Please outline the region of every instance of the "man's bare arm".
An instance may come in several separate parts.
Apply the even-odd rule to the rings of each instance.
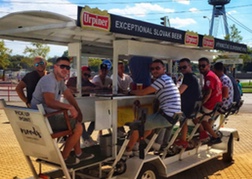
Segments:
[[[212,89],[206,89],[208,90],[204,91],[202,102],[202,104],[206,103],[209,99],[211,95],[212,91]]]
[[[69,103],[70,104],[78,111],[78,114],[77,119],[80,121],[82,121],[82,114],[77,102],[69,89],[66,89],[63,93],[64,97]]]
[[[54,95],[55,97],[54,93],[45,92],[44,94],[43,92],[43,96],[45,100],[45,104],[49,107],[55,109],[65,109],[69,110],[73,118],[76,118],[78,115],[78,113],[74,106],[71,104],[63,103],[57,100],[55,100]],[[68,92],[72,95],[70,91]]]
[[[181,95],[188,87],[188,85],[182,84],[181,86],[180,84],[179,91]]]
[[[130,92],[130,94],[134,94],[140,96],[146,95],[149,94],[156,92],[156,89],[151,86],[148,86],[147,88],[140,90],[134,90]]]
[[[15,89],[18,95],[23,102],[26,103],[28,102],[28,100],[24,93],[24,88],[26,88],[26,84],[22,81],[20,81],[18,85],[16,87],[16,89]]]

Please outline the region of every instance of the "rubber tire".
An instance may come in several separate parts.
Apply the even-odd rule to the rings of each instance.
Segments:
[[[224,162],[228,162],[229,163],[233,161],[233,134],[230,134],[229,140],[227,146],[228,144],[227,148],[227,152],[225,153],[223,153],[222,159]]]
[[[160,178],[158,172],[157,168],[152,164],[148,163],[145,163],[142,168],[137,178],[138,179],[158,179]]]
[[[219,131],[216,133],[218,137],[222,138],[223,137],[223,133],[220,131]]]
[[[116,164],[116,168],[119,168],[119,171],[115,171],[114,174],[115,176],[118,175],[125,173],[126,169],[127,169],[127,165],[126,165],[125,161],[121,160],[117,162],[119,163]]]

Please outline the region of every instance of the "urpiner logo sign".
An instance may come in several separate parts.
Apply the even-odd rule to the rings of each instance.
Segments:
[[[105,30],[109,30],[109,26],[110,20],[109,16],[104,16],[96,14],[93,14],[89,12],[85,11],[83,12],[82,25],[85,27],[93,27]]]

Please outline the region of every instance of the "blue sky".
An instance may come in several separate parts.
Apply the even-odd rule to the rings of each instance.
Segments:
[[[188,30],[197,32],[200,34],[208,34],[209,28],[209,24],[212,14],[212,6],[208,4],[208,0],[105,0],[84,0],[86,1],[78,0],[56,0],[52,1],[46,0],[35,1],[25,0],[0,0],[0,17],[8,14],[14,12],[28,10],[43,10],[55,12],[55,8],[57,13],[66,15],[76,19],[77,10],[77,6],[83,6],[87,5],[93,8],[98,7],[99,9],[106,10],[110,13],[128,17],[156,24],[160,24],[160,17],[168,16],[171,27],[183,30]],[[252,46],[252,25],[251,21],[252,15],[252,0],[231,0],[229,4],[226,5],[227,18],[229,27],[234,23],[240,32],[243,39],[243,43]],[[7,47],[13,50],[13,54],[22,54],[23,50],[28,43],[17,41],[4,41]],[[223,20],[219,17],[219,25],[215,26],[214,35],[222,39],[225,33],[224,29]],[[67,49],[66,47],[58,46],[51,46],[51,51],[49,56],[62,55],[63,51]],[[203,18],[204,15],[208,18]]]

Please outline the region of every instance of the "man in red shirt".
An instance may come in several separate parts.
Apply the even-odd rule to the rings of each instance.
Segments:
[[[214,72],[210,70],[210,64],[208,59],[206,58],[201,58],[198,60],[199,64],[198,65],[200,73],[204,75],[203,100],[202,98],[202,109],[204,113],[210,113],[218,102],[222,102],[222,86],[221,82]],[[212,136],[210,142],[211,144],[219,143],[222,141],[221,140],[213,130],[211,125],[211,121],[209,121],[210,116],[205,116],[201,124],[203,124],[199,127],[200,135],[200,139],[202,140],[208,137],[208,135],[206,131]]]

